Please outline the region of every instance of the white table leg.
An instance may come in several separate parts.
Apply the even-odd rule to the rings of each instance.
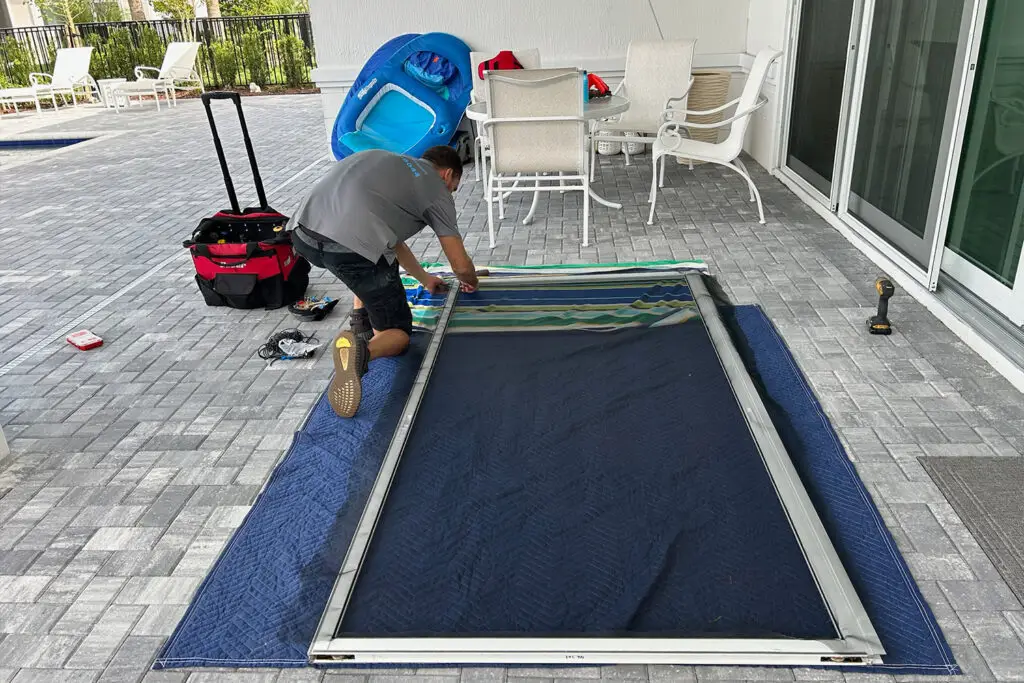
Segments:
[[[590,189],[589,192],[590,197],[595,201],[607,207],[615,209],[621,209],[623,206],[619,203],[612,202],[601,197],[592,189]]]
[[[530,209],[526,217],[524,218],[523,223],[525,225],[531,224],[533,221],[539,198],[540,193],[539,190],[535,190]],[[535,180],[535,188],[540,188],[540,180]]]

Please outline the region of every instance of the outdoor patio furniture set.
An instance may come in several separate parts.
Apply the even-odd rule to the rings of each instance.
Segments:
[[[9,108],[18,114],[18,104],[34,104],[37,114],[42,112],[41,102],[49,99],[54,110],[58,109],[58,95],[66,106],[69,98],[73,107],[94,97],[119,112],[121,106],[131,106],[133,98],[138,98],[140,105],[145,97],[153,97],[159,110],[161,93],[170,106],[176,105],[176,90],[204,90],[204,85],[196,69],[196,62],[200,44],[195,42],[176,42],[168,44],[162,67],[135,66],[135,81],[119,78],[97,81],[89,72],[94,47],[63,48],[57,50],[52,74],[31,73],[29,87],[8,88],[0,90],[0,113]]]
[[[493,55],[494,51],[471,53],[474,87],[467,115],[477,126],[473,151],[477,180],[482,178],[487,202],[490,246],[495,247],[495,203],[499,220],[504,218],[504,202],[511,192],[534,192],[533,203],[523,223],[533,221],[540,191],[582,191],[582,245],[589,246],[590,199],[613,209],[622,207],[596,194],[590,185],[595,179],[597,149],[606,143],[652,146],[652,173],[648,224],[653,224],[658,187],[664,187],[665,163],[671,157],[682,160],[692,168],[695,161],[722,165],[738,173],[749,186],[751,202],[757,202],[760,223],[765,223],[760,195],[740,157],[750,116],[767,102],[761,93],[770,69],[782,54],[774,49],[763,50],[755,58],[740,96],[718,107],[705,110],[690,110],[687,105],[694,78],[691,71],[695,40],[632,43],[628,49],[624,79],[609,97],[589,98],[585,95],[586,73],[578,68],[542,68],[539,49],[512,50],[523,69],[479,72],[478,65]],[[714,141],[695,139],[691,132],[724,129],[726,133]],[[715,122],[700,122],[715,114],[721,114]]]

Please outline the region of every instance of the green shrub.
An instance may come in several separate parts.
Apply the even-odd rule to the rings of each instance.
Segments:
[[[234,85],[238,71],[238,58],[234,43],[229,40],[220,40],[211,45],[213,73],[218,86],[225,87],[230,87]]]
[[[44,73],[52,73],[56,62],[56,56],[58,47],[63,47],[55,43],[50,43],[47,52],[47,59],[46,63],[40,65],[40,71]]]
[[[156,31],[152,28],[144,25],[138,32],[137,45],[138,45],[135,56],[136,66],[147,66],[159,69],[161,67],[166,49],[166,45],[164,41]]]
[[[93,47],[94,49],[90,66],[90,72],[93,77],[98,80],[112,77],[107,66],[106,46],[105,42],[99,34],[87,33],[82,36],[82,40],[84,45]]]
[[[35,70],[31,53],[28,48],[13,38],[6,38],[0,44],[0,70],[10,74],[9,82],[16,86],[29,86],[29,74]]]
[[[309,82],[308,51],[303,41],[294,35],[286,35],[276,40],[276,47],[283,69],[286,84],[293,87]]]
[[[103,45],[103,53],[105,65],[105,78],[125,78],[129,80],[134,80],[134,68],[137,64],[131,35],[128,29],[122,28],[110,32],[108,38]]]
[[[269,80],[269,67],[265,40],[266,32],[253,30],[244,33],[241,40],[242,62],[248,75],[249,80],[260,86],[265,86]]]

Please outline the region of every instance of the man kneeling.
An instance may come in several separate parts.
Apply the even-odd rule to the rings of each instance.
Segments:
[[[409,345],[413,319],[399,272],[399,264],[433,294],[447,288],[440,278],[427,273],[404,242],[429,225],[438,237],[443,250],[464,291],[474,291],[478,283],[473,262],[468,255],[458,230],[453,195],[461,181],[462,163],[455,150],[444,145],[428,149],[420,159],[379,150],[362,151],[340,161],[317,183],[289,222],[295,251],[316,267],[328,269],[354,293],[351,331],[340,332],[332,347],[336,374],[328,392],[329,403],[338,415],[349,418],[356,413],[361,399],[361,381],[370,360],[401,354]]]

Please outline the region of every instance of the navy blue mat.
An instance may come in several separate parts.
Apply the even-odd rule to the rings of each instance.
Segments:
[[[392,432],[397,414],[416,368],[423,340],[418,334],[413,350],[403,358],[377,363],[365,382],[364,409],[357,420],[344,422],[335,417],[326,401],[321,401],[244,522],[200,588],[193,601],[153,668],[209,666],[305,666],[307,649],[330,590],[367,489]],[[960,673],[942,636],[894,544],[817,403],[774,329],[757,307],[739,307],[727,313],[741,352],[766,391],[769,408],[889,654],[880,670],[892,673]]]
[[[655,635],[663,637],[720,637],[834,639],[837,634],[756,447],[733,394],[701,319],[682,324],[601,332],[573,331],[455,334],[445,340],[338,635]]]

